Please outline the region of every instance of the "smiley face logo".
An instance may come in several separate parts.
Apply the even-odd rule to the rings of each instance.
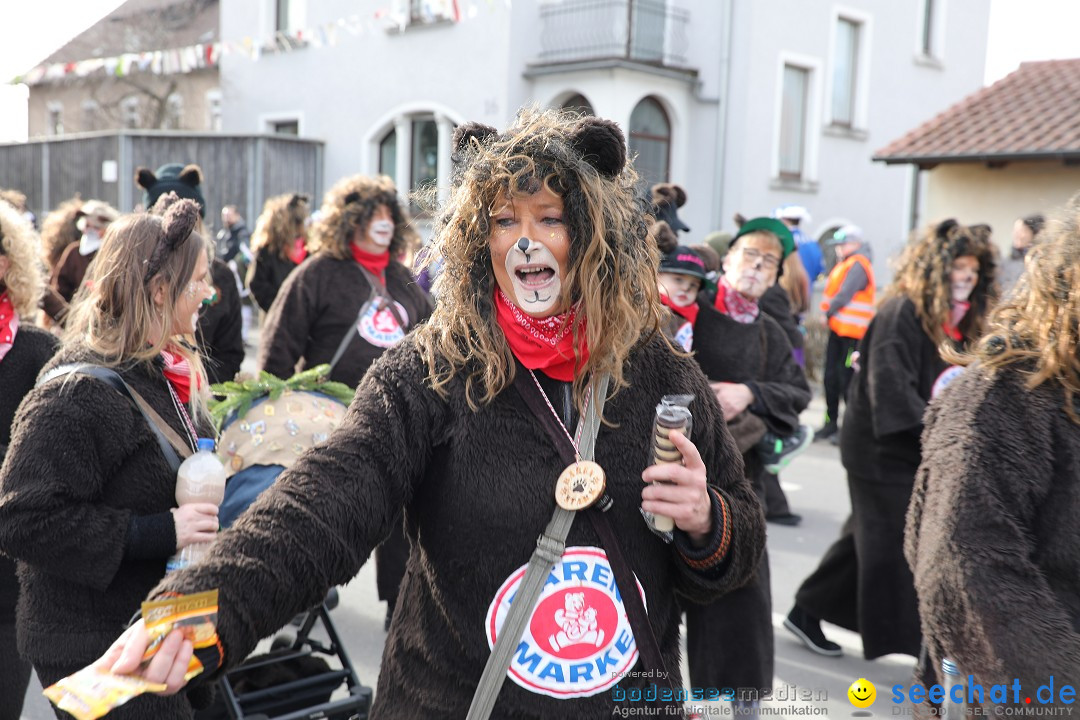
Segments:
[[[848,697],[853,706],[860,708],[866,708],[871,706],[874,702],[876,698],[876,689],[874,685],[864,678],[861,678],[852,683],[848,690]]]

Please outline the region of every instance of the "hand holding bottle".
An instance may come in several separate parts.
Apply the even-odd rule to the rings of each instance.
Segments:
[[[219,529],[218,512],[218,506],[211,503],[187,503],[171,510],[175,522],[177,544],[175,549],[180,550],[193,544],[213,542]]]

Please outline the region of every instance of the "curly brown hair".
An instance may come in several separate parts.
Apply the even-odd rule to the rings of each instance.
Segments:
[[[9,268],[0,281],[0,294],[6,289],[16,311],[25,321],[30,322],[37,310],[44,286],[44,279],[38,257],[39,249],[39,238],[31,225],[14,206],[5,201],[0,200],[0,255],[7,256],[11,263]]]
[[[51,270],[56,266],[68,245],[79,240],[81,236],[76,224],[79,217],[83,201],[79,194],[72,198],[63,202],[47,215],[42,223],[41,238],[46,263]]]
[[[1014,367],[1027,376],[1027,386],[1032,389],[1046,382],[1058,383],[1065,390],[1064,410],[1073,422],[1080,425],[1080,418],[1074,402],[1080,391],[1080,194],[1077,194],[1048,222],[1040,234],[1040,243],[1030,249],[1025,259],[1025,270],[1014,289],[993,311],[989,319],[987,333],[970,353],[952,360],[965,366],[977,360],[991,373],[1000,368]]]
[[[439,301],[428,323],[417,330],[416,340],[429,369],[429,380],[440,395],[458,374],[463,374],[468,402],[474,409],[493,400],[513,380],[516,363],[495,315],[494,300],[495,281],[489,242],[493,215],[508,196],[530,195],[544,186],[563,198],[563,218],[571,239],[567,272],[561,299],[563,306],[579,305],[572,328],[577,349],[584,338],[590,353],[587,360],[577,357],[573,394],[578,407],[582,408],[586,377],[610,372],[613,393],[627,385],[623,364],[632,349],[658,332],[663,311],[656,282],[657,250],[646,234],[647,200],[634,192],[638,176],[625,160],[625,141],[615,124],[558,111],[526,109],[503,135],[478,124],[457,129],[453,192],[436,221],[431,257],[441,257],[445,264],[434,286]]]
[[[324,196],[319,218],[310,229],[308,247],[313,252],[321,252],[340,259],[348,259],[352,257],[350,246],[357,230],[363,232],[380,206],[386,206],[390,211],[394,225],[394,234],[389,246],[390,257],[395,259],[415,248],[419,240],[417,233],[412,229],[408,215],[401,205],[393,180],[385,175],[374,177],[356,175],[339,180]]]
[[[254,252],[265,246],[272,254],[286,260],[296,238],[304,234],[305,224],[309,215],[308,196],[300,194],[285,194],[268,198],[258,218],[251,239],[251,247]]]
[[[998,296],[996,251],[987,232],[960,225],[955,219],[948,219],[936,225],[927,226],[914,234],[896,262],[893,281],[883,294],[882,300],[900,295],[911,300],[925,332],[939,346],[946,342],[945,327],[946,321],[950,320],[952,299],[950,275],[953,261],[964,256],[975,257],[979,264],[979,278],[969,300],[971,306],[957,327],[967,345],[983,334],[986,324],[986,313]]]

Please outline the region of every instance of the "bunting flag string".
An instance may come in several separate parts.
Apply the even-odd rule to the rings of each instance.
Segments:
[[[217,67],[224,56],[240,56],[257,63],[265,54],[288,53],[304,48],[334,48],[340,43],[344,34],[353,37],[382,30],[404,31],[411,23],[425,24],[441,22],[457,23],[477,18],[483,5],[491,14],[498,10],[500,4],[509,10],[512,0],[423,0],[411,13],[406,9],[411,3],[396,2],[391,6],[377,9],[369,18],[355,14],[317,25],[289,31],[277,31],[269,38],[244,37],[238,40],[202,43],[185,47],[121,54],[116,56],[57,63],[44,63],[11,80],[10,84],[34,85],[101,75],[123,77],[135,72],[162,75],[184,74],[204,69]]]

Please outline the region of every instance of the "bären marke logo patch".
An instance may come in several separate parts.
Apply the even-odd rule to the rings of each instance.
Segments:
[[[549,575],[536,606],[514,653],[508,675],[515,683],[532,692],[562,699],[593,696],[617,684],[638,659],[638,649],[605,551],[594,547],[570,547]],[[493,648],[528,565],[522,565],[499,588],[489,608],[485,627],[489,646]],[[645,596],[639,582],[634,582],[643,601]]]

